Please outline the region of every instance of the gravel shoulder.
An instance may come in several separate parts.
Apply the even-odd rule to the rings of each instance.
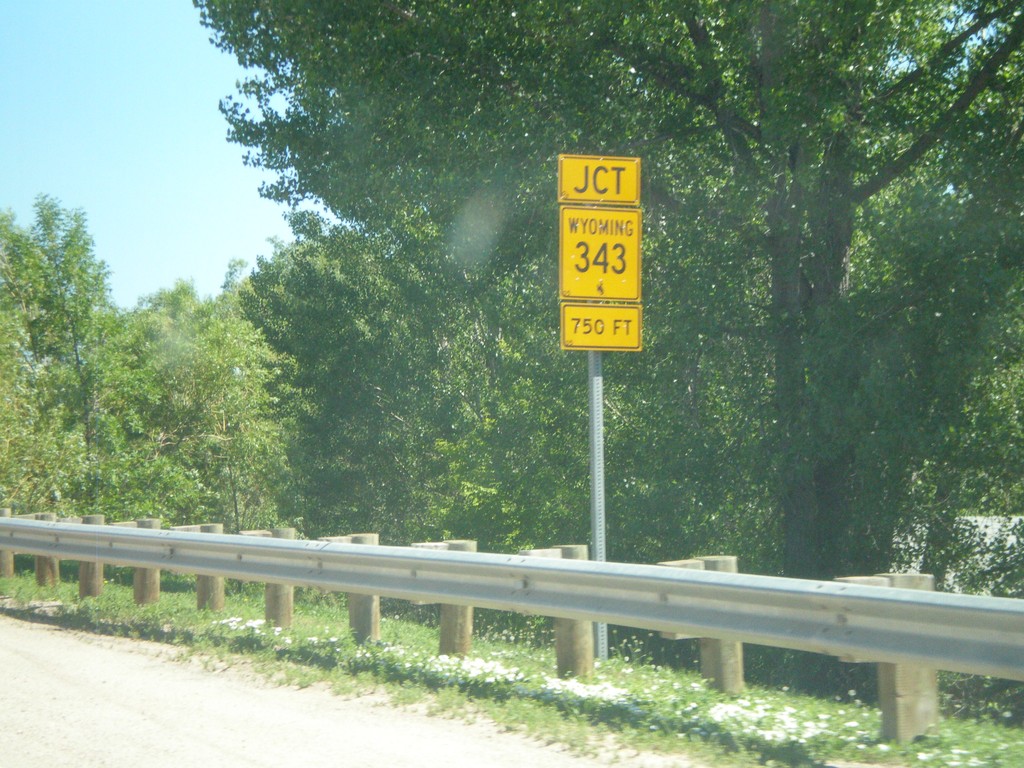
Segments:
[[[614,764],[623,768],[708,768],[685,758],[615,752],[593,758],[574,756],[556,745],[546,745],[481,720],[473,723],[428,716],[408,708],[395,708],[382,696],[342,698],[323,689],[274,686],[257,675],[232,668],[211,671],[179,649],[155,643],[94,635],[0,615],[0,668],[5,671],[0,693],[0,764],[13,768],[144,765],[153,768],[212,765],[228,768],[280,768],[297,764],[307,768],[346,766],[405,768],[440,766],[447,768],[509,768],[533,765],[548,768],[584,768]]]

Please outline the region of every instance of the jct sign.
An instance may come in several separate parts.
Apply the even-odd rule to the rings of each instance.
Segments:
[[[639,204],[640,190],[640,158],[628,158],[578,155],[560,155],[558,175],[558,203],[589,203],[634,206]]]

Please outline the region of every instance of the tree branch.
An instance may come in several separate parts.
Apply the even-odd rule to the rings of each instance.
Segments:
[[[1024,120],[1020,120],[1017,124],[1012,132],[1008,142],[1007,148],[1010,150],[1015,150],[1017,146],[1021,143],[1022,138],[1024,138]]]
[[[646,183],[646,189],[645,193],[649,202],[655,206],[662,207],[668,211],[678,214],[682,211],[682,206],[678,199],[664,186],[653,182]]]
[[[635,66],[639,73],[644,74],[653,79],[656,83],[675,95],[705,107],[710,107],[700,93],[683,85],[696,80],[696,73],[690,68],[680,62],[668,62],[663,59],[650,57],[648,50],[635,47],[628,49],[615,42],[608,47],[611,52]]]
[[[721,69],[714,54],[711,37],[705,25],[694,16],[688,16],[684,21],[698,57],[699,65],[705,76],[706,85],[702,95],[703,100],[709,110],[714,114],[717,124],[736,155],[748,164],[752,162],[752,153],[747,141],[760,142],[761,132],[757,125],[741,118],[732,109],[722,105],[723,83]]]
[[[419,20],[415,13],[406,9],[404,9],[393,3],[386,0],[381,0],[381,4],[387,9],[398,15],[406,21],[417,21]]]
[[[940,69],[940,65],[971,38],[1001,16],[1007,11],[1017,6],[1015,2],[977,18],[970,26],[961,33],[948,41],[939,49],[929,62],[908,73],[872,101],[881,102],[888,101],[897,95],[903,92],[927,75]],[[941,68],[946,69],[948,65]]]
[[[635,47],[630,48],[614,43],[609,46],[610,51],[632,65],[638,72],[669,92],[710,113],[714,118],[717,126],[733,151],[747,163],[751,158],[750,141],[760,142],[761,132],[757,125],[740,117],[732,110],[721,105],[721,78],[713,72],[706,71],[703,64],[699,72],[682,63],[651,55],[648,50]],[[704,39],[699,27],[690,33],[695,45],[701,45]],[[692,87],[702,79],[705,88]]]
[[[1007,150],[1014,151],[1024,137],[1024,115],[1017,122],[1010,134],[1007,144]]]
[[[968,82],[962,93],[938,119],[917,138],[908,148],[885,165],[872,177],[854,189],[852,199],[855,205],[861,204],[876,194],[905,173],[936,145],[955,122],[987,87],[994,76],[1024,41],[1024,12],[1015,20],[1002,44]]]

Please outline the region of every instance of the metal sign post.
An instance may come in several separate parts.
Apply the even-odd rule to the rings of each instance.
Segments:
[[[591,559],[598,562],[606,562],[605,521],[605,488],[603,422],[603,388],[602,355],[601,351],[588,351],[590,435],[591,497],[591,532],[592,546]],[[608,660],[608,628],[606,623],[595,623],[595,654],[601,660]]]
[[[589,155],[558,155],[560,345],[563,350],[588,350],[591,493],[591,560],[606,562],[602,351],[638,351],[642,350],[641,257],[642,217],[640,209],[640,159]],[[602,660],[608,659],[608,624],[595,622],[595,655]]]

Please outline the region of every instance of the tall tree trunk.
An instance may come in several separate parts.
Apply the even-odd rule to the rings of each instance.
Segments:
[[[775,190],[767,210],[768,236],[767,244],[770,258],[775,369],[775,397],[778,421],[778,442],[779,478],[778,499],[784,534],[783,566],[785,574],[792,576],[810,576],[818,571],[817,501],[814,491],[812,467],[808,459],[809,437],[806,426],[806,387],[802,324],[805,316],[806,295],[801,268],[800,218],[803,210],[802,192],[794,174],[799,158],[799,148],[793,148],[787,157],[777,162]]]
[[[819,421],[827,404],[815,402],[808,381],[823,382],[832,374],[826,363],[807,351],[806,336],[827,318],[828,311],[847,294],[849,283],[849,254],[853,228],[852,178],[842,136],[836,136],[825,152],[821,174],[812,195],[806,194],[799,183],[802,154],[799,147],[790,148],[787,160],[776,167],[776,188],[767,212],[771,269],[776,402],[779,425],[779,476],[778,503],[784,531],[783,566],[786,575],[803,578],[832,578],[842,563],[840,538],[848,523],[848,500],[855,453],[849,446],[830,445],[826,454]]]

